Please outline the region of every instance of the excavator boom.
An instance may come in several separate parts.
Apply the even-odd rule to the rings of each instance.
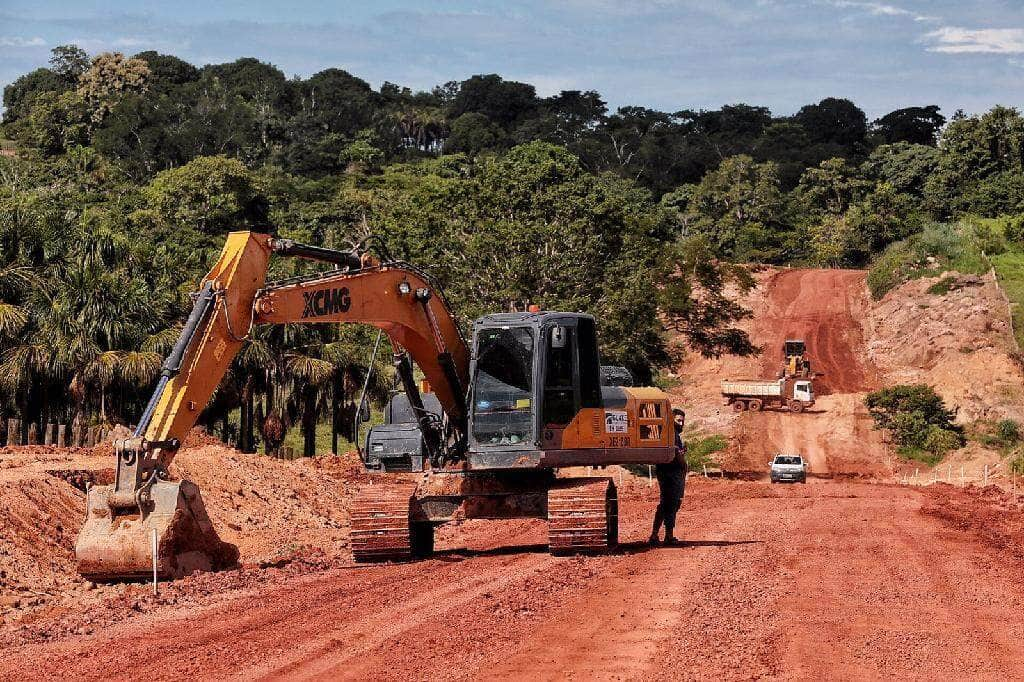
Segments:
[[[94,580],[107,580],[148,575],[153,569],[153,534],[157,534],[157,572],[167,577],[229,565],[237,561],[237,549],[220,540],[209,519],[197,487],[186,481],[169,481],[168,468],[180,446],[206,406],[254,324],[357,322],[382,328],[396,349],[406,349],[432,384],[456,439],[463,437],[466,429],[465,389],[469,372],[469,351],[439,290],[426,275],[403,263],[381,264],[368,256],[319,248],[252,232],[231,232],[219,259],[203,281],[192,312],[172,353],[164,364],[158,384],[132,438],[114,443],[117,460],[113,485],[92,487],[88,494],[87,517],[75,546],[79,573]],[[265,281],[270,257],[274,253],[323,261],[337,266],[335,270],[267,286]]]

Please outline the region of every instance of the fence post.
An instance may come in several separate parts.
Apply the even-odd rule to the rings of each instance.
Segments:
[[[984,486],[986,486],[987,488],[988,482],[988,476],[989,468],[988,464],[985,464],[984,473]]]
[[[28,445],[39,445],[39,440],[38,427],[35,422],[31,422],[28,427],[27,442]]]
[[[58,424],[56,428],[56,441],[55,445],[58,447],[67,447],[67,426],[63,424]]]

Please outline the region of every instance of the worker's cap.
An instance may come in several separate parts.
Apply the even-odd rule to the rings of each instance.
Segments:
[[[681,416],[685,418],[686,414],[684,410],[683,409],[678,407],[673,407],[672,410],[673,415],[676,415]]]

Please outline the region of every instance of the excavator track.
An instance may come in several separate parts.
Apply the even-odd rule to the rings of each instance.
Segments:
[[[351,515],[350,548],[355,562],[406,561],[418,554],[422,540],[416,537],[420,524],[412,524],[411,513],[416,485],[375,485],[361,491],[352,502]]]
[[[548,493],[549,551],[553,554],[559,555],[579,553],[593,553],[606,551],[618,544],[618,509],[617,492],[614,484],[610,478],[561,479]]]

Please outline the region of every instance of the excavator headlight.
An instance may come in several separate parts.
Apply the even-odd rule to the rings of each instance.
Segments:
[[[398,284],[398,290],[401,295],[408,295],[411,291],[411,286],[409,282],[404,280]]]

